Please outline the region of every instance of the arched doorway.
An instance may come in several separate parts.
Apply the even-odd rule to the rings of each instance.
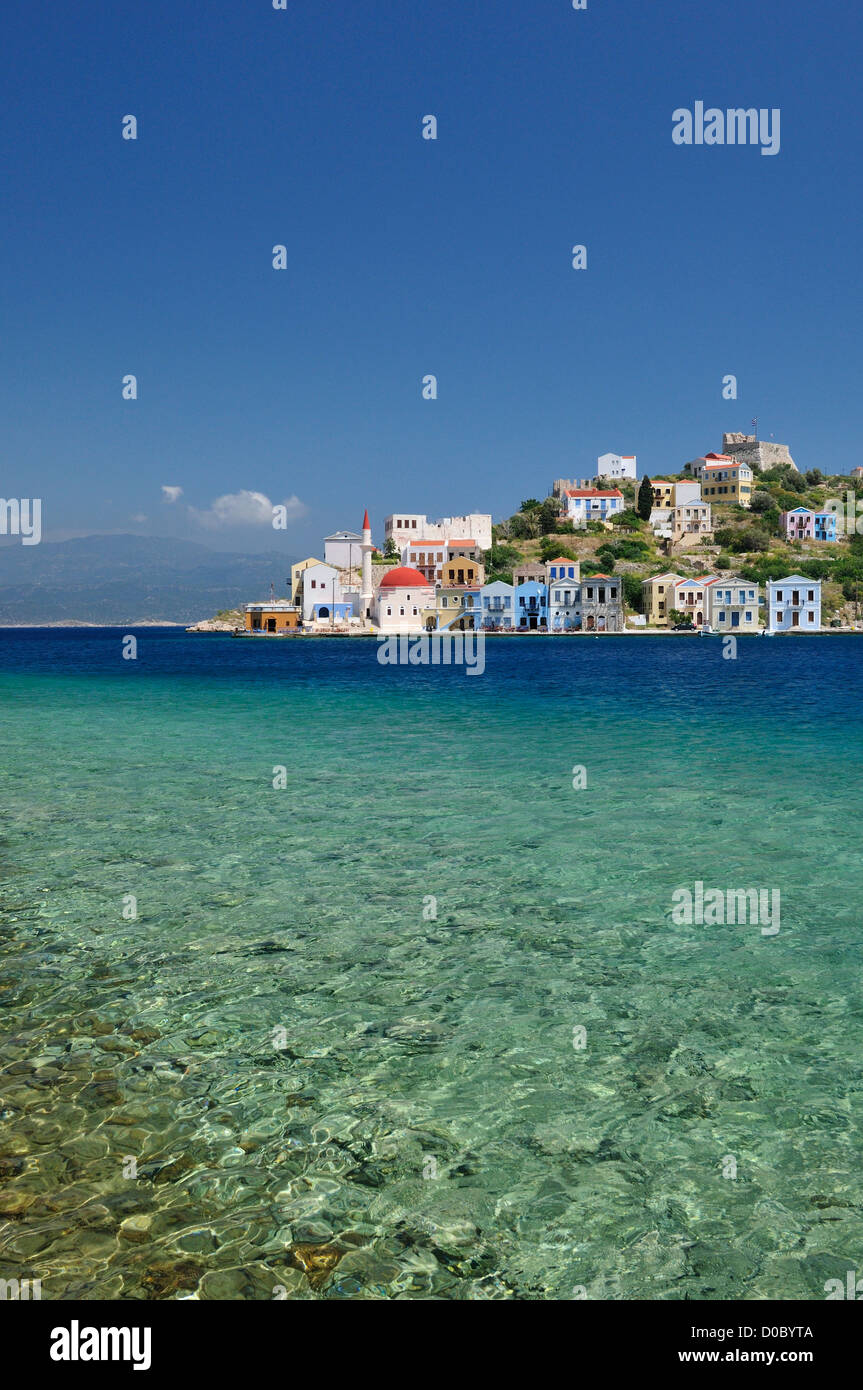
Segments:
[[[321,619],[325,619],[329,618],[330,614],[329,609],[325,606],[320,606],[318,612],[318,617]]]

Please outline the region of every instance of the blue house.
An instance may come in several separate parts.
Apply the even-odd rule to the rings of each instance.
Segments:
[[[516,585],[514,600],[515,629],[520,630],[548,630],[547,609],[547,584],[532,580]]]
[[[549,586],[556,580],[568,580],[578,582],[580,578],[580,561],[570,559],[559,557],[549,562],[547,569],[547,574]]]

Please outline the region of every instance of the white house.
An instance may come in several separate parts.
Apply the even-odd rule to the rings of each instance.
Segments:
[[[363,536],[359,534],[344,529],[324,538],[324,557],[326,562],[338,569],[360,568],[361,564]]]
[[[514,586],[504,581],[494,581],[482,587],[480,594],[482,609],[482,628],[492,630],[512,629],[514,622]]]
[[[565,493],[563,499],[567,519],[571,520],[575,525],[584,525],[589,521],[607,521],[615,514],[623,510],[624,502],[623,496],[619,489],[603,490],[592,488],[568,489]]]
[[[637,476],[637,456],[621,456],[614,453],[607,453],[597,458],[597,477],[612,480],[628,479],[635,480]]]
[[[793,575],[767,583],[767,632],[777,633],[795,630],[815,632],[821,629],[821,581],[809,579],[798,575]]]
[[[422,633],[424,629],[423,613],[435,610],[435,589],[425,576],[411,567],[400,566],[389,570],[382,578],[377,594],[374,613],[376,627],[382,632]]]
[[[305,568],[303,576],[302,607],[303,622],[341,620],[344,614],[345,603],[338,571],[334,566],[319,561]]]

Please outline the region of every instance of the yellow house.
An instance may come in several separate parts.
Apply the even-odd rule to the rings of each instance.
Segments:
[[[699,483],[691,480],[675,481],[656,480],[651,483],[653,494],[653,506],[658,509],[673,509],[677,507],[701,501],[701,488]]]
[[[273,600],[266,603],[245,605],[245,630],[251,632],[275,634],[299,628],[300,609],[283,601]]]
[[[667,613],[674,605],[673,597],[675,584],[682,582],[681,576],[673,572],[666,572],[644,580],[642,584],[642,606],[649,626],[667,626]]]
[[[483,586],[484,578],[484,566],[479,562],[470,558],[456,558],[448,561],[443,565],[441,572],[441,586],[448,588],[470,588]]]
[[[305,571],[309,567],[324,563],[317,559],[310,557],[293,565],[291,569],[291,604],[302,606],[303,596],[303,579]]]
[[[737,504],[749,508],[752,492],[753,472],[750,466],[727,456],[708,456],[701,470],[702,499],[711,503],[726,504]]]

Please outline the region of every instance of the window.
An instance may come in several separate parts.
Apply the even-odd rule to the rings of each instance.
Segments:
[[[747,610],[745,613],[745,622],[751,623],[753,619],[753,615],[751,611]]]
[[[418,610],[416,606],[414,606],[412,610],[413,615],[416,616],[418,612]]]
[[[417,524],[415,519],[411,521],[411,527],[412,529],[416,529]]]
[[[401,606],[399,610],[399,616],[404,616],[405,612],[404,606]]]
[[[814,612],[810,610],[807,615],[808,621],[813,624],[814,621]]]
[[[808,594],[808,599],[810,602],[814,602],[814,591],[809,589]]]
[[[391,607],[388,606],[386,610],[386,614],[388,617],[392,616],[392,611]]]

